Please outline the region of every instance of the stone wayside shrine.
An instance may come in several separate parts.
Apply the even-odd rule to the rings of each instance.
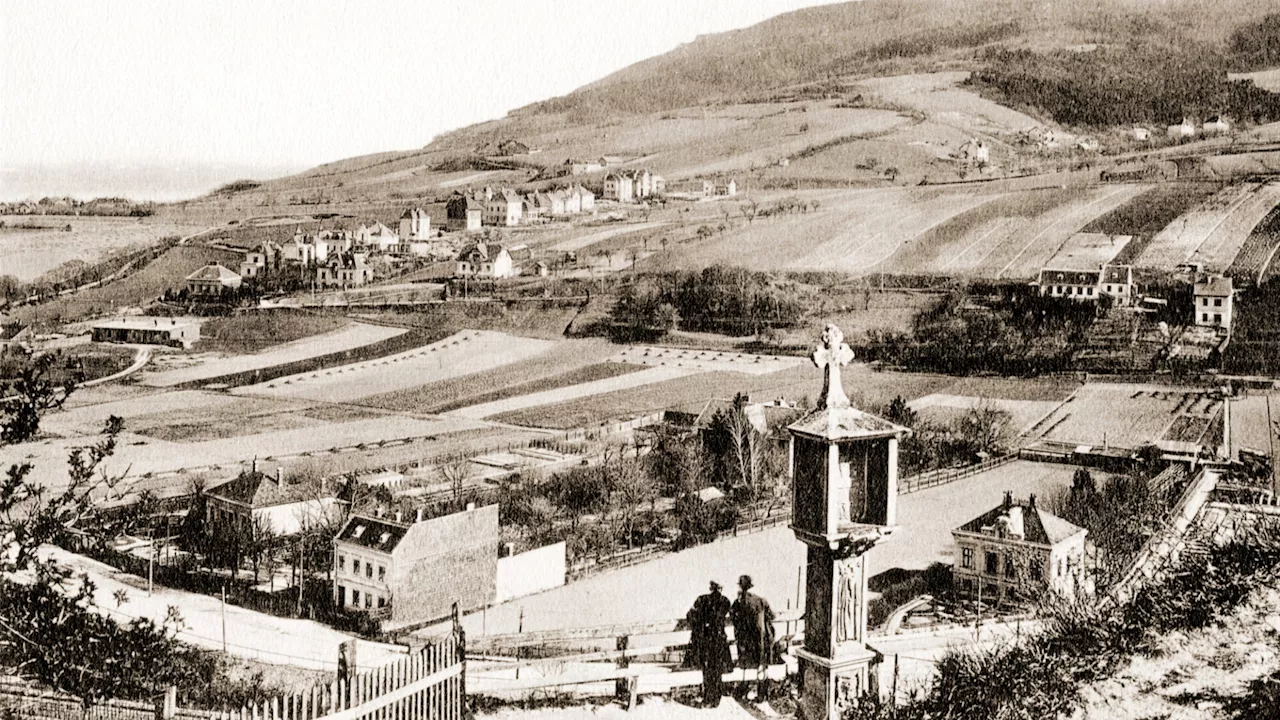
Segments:
[[[881,655],[865,644],[867,621],[867,583],[864,555],[894,529],[898,478],[897,456],[899,440],[911,430],[854,408],[841,386],[840,368],[854,358],[838,327],[828,324],[812,359],[825,373],[824,388],[815,411],[791,425],[790,461],[794,496],[792,530],[807,547],[807,557],[804,648],[798,650],[802,688],[799,715],[806,720],[836,720],[842,709],[876,688],[875,674]]]

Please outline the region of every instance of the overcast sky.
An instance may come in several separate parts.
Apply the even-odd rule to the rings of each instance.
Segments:
[[[421,147],[439,132],[504,115],[508,110],[569,91],[637,61],[661,53],[702,34],[744,27],[792,9],[825,3],[819,0],[432,0],[382,2],[378,0],[162,0],[4,0],[0,6],[0,165],[166,161],[307,165],[366,153]]]

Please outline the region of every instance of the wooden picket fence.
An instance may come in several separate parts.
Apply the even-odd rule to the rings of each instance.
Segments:
[[[465,641],[461,631],[456,631],[398,662],[350,678],[312,687],[304,692],[281,697],[216,716],[225,720],[463,720],[465,704]]]

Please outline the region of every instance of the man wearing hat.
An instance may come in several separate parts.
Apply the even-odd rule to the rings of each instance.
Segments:
[[[765,670],[771,662],[774,639],[774,614],[766,600],[750,591],[754,583],[749,575],[739,577],[740,596],[732,603],[732,619],[738,651],[738,667],[746,669],[755,668],[759,670],[758,691],[761,699],[765,699],[767,688]]]
[[[709,707],[717,707],[723,694],[722,676],[734,668],[725,629],[725,621],[730,609],[730,602],[722,593],[722,585],[711,580],[709,592],[698,597],[686,617],[691,631],[689,658],[691,664],[701,669],[703,677],[703,703]]]

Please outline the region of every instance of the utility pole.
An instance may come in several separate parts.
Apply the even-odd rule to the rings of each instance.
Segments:
[[[154,533],[154,527],[150,531],[150,536],[148,564],[148,597],[152,597],[153,587],[154,565],[156,551]]]
[[[1277,429],[1272,419],[1271,404],[1271,396],[1267,394],[1266,399],[1269,451],[1271,462],[1271,487],[1272,497],[1275,498],[1280,494],[1280,477],[1277,476],[1277,461],[1275,447],[1275,440]]]
[[[226,630],[226,586],[224,582],[222,586],[221,622],[222,642],[222,648],[224,655],[227,651]]]

